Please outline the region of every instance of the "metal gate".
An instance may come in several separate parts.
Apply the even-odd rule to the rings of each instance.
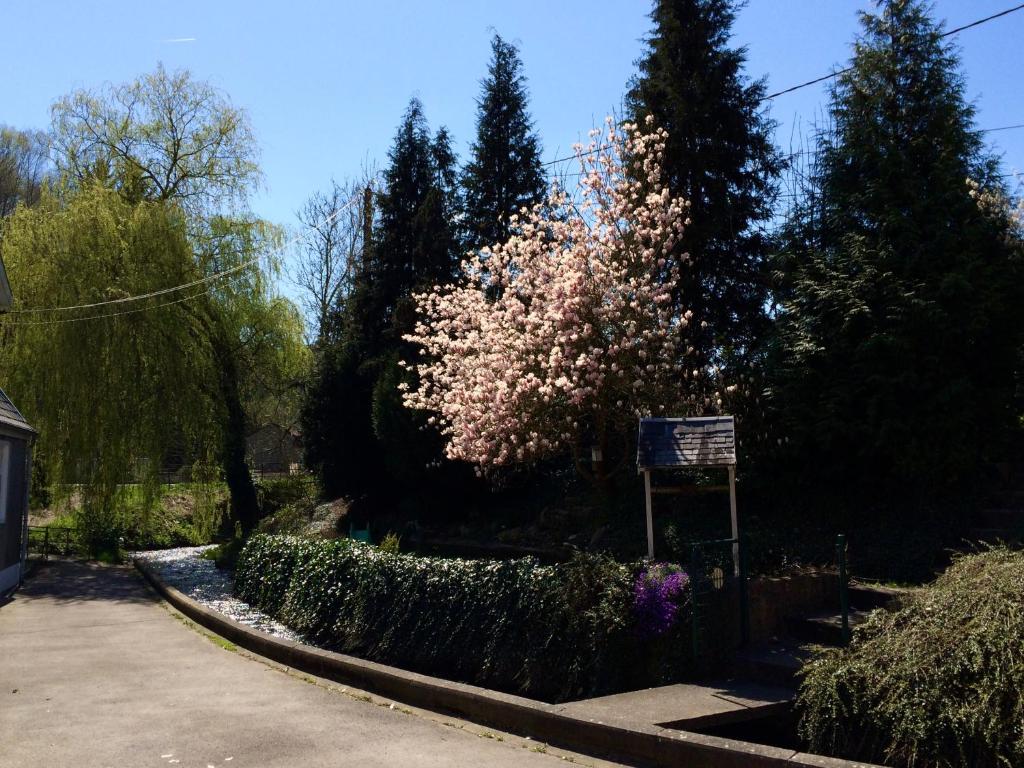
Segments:
[[[708,656],[713,642],[720,651],[722,639],[729,637],[730,622],[738,618],[740,646],[749,641],[749,608],[747,546],[743,537],[691,543],[689,570],[691,588],[692,653],[696,663]],[[738,609],[738,617],[731,613]]]

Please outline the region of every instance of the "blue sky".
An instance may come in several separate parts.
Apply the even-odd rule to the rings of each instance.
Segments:
[[[448,125],[463,156],[474,131],[475,101],[487,63],[492,29],[519,44],[532,96],[531,109],[547,159],[564,155],[572,143],[619,103],[649,27],[647,1],[518,0],[375,1],[206,2],[142,3],[124,0],[9,2],[4,4],[5,49],[0,71],[0,122],[23,128],[46,127],[51,101],[70,90],[130,79],[162,62],[170,69],[185,68],[225,90],[236,104],[248,109],[261,147],[266,186],[255,202],[257,213],[280,224],[294,225],[294,212],[311,191],[356,172],[367,161],[382,165],[398,121],[410,96],[419,96],[432,126]],[[734,44],[748,47],[748,75],[767,78],[769,92],[811,79],[846,61],[857,29],[856,12],[867,0],[750,0],[734,26]],[[981,128],[1024,123],[1024,104],[1017,89],[1024,15],[1022,11],[958,35],[969,92],[978,107]],[[788,151],[795,132],[806,131],[826,105],[824,85],[776,98],[770,113],[780,123],[776,143]],[[936,13],[952,27],[1008,8],[1013,0],[937,0]],[[1024,169],[1024,129],[990,134],[993,145],[1004,154],[1007,170]]]

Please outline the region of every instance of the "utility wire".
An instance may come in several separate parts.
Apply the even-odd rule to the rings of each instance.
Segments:
[[[1024,9],[1024,3],[1018,5],[997,13],[941,33],[938,37],[942,39],[956,34],[963,31],[986,23]],[[825,75],[784,89],[767,95],[761,101],[771,100],[777,97],[842,75],[852,71],[854,67],[850,66]]]
[[[778,97],[840,76],[854,70],[855,66],[849,66],[830,73],[769,94],[761,98],[759,103],[771,100]],[[1018,5],[984,18],[973,21],[940,34],[939,38],[945,38],[1024,9],[1024,3]],[[578,155],[566,156],[542,163],[542,167],[564,162],[575,159],[579,156],[589,155],[607,148],[606,146],[601,146]],[[1024,127],[1024,124],[990,129],[986,132],[991,132]]]
[[[1019,129],[1024,128],[1024,123],[1018,124],[998,127],[994,128],[982,129],[978,132],[986,133],[1002,131],[1015,129]]]
[[[209,294],[217,286],[211,286],[203,290],[178,299],[131,309],[90,316],[41,320],[15,321],[6,321],[0,323],[0,327],[10,326],[43,325],[65,324],[134,314],[181,303]]]
[[[30,314],[90,309],[103,306],[139,301],[175,292],[214,281],[241,271],[258,262],[260,256],[225,270],[191,282],[151,292],[146,294],[136,295],[94,303],[69,306],[42,308],[32,308],[9,311],[10,315]]]
[[[212,282],[238,273],[245,269],[258,263],[262,257],[258,256],[236,266],[191,282],[170,287],[147,293],[92,303],[68,306],[12,310],[8,314],[12,315],[83,310],[99,307],[140,301],[172,293]],[[323,226],[329,224],[362,196],[361,190],[325,217],[317,226]],[[302,238],[298,235],[271,253],[280,253],[293,246]],[[74,319],[93,319],[117,316],[128,312]],[[193,295],[192,299],[208,292],[208,290]],[[144,309],[155,308],[169,304],[158,304]],[[10,325],[30,323],[7,323]]]

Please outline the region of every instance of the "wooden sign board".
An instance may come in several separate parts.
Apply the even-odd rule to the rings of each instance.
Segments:
[[[652,469],[667,469],[685,467],[703,467],[736,466],[735,424],[732,416],[713,417],[669,418],[644,418],[640,420],[638,446],[638,470],[642,472]]]
[[[733,546],[734,572],[739,575],[738,525],[735,488],[736,458],[735,422],[733,416],[669,418],[640,418],[637,464],[639,472],[643,473],[645,484],[648,549],[648,559],[654,559],[651,470],[662,469],[712,467],[723,467],[728,470],[732,537],[735,542]]]

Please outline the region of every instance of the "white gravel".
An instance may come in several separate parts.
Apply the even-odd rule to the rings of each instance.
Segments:
[[[199,554],[212,547],[202,546],[137,552],[131,555],[147,563],[164,581],[192,599],[220,613],[233,620],[283,639],[302,642],[305,638],[232,595],[233,580],[231,575],[218,569],[213,561],[201,558]]]

